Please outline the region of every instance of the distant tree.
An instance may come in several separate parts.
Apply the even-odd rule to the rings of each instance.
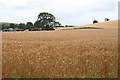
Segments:
[[[31,22],[27,22],[26,26],[33,26],[33,23]]]
[[[31,32],[32,28],[34,28],[34,26],[32,22],[27,22],[26,25],[26,29],[29,29]]]
[[[18,27],[18,29],[22,29],[25,30],[26,29],[26,25],[24,23],[20,23]]]
[[[105,18],[104,22],[105,21],[109,21],[111,19]]]
[[[18,29],[18,26],[20,25],[16,24],[14,25],[14,29]]]
[[[11,23],[9,26],[9,27],[14,29],[15,28],[15,24]]]
[[[54,26],[62,26],[61,23],[55,21],[54,24]]]
[[[95,19],[93,22],[94,25],[94,23],[98,23],[97,19],[96,21]]]
[[[43,26],[41,22],[40,21],[36,21],[34,24],[35,27],[42,28]]]
[[[55,18],[53,14],[45,12],[42,13],[41,12],[38,16],[38,19],[37,20],[34,24],[34,26],[40,28],[45,28],[43,29],[50,27],[53,27],[57,25],[62,25],[60,23],[55,21],[56,18]],[[52,28],[50,28],[50,29],[51,29]]]
[[[57,30],[57,27],[62,27],[61,23],[57,22],[54,22],[54,26]]]
[[[41,29],[44,30],[56,30],[54,28],[49,26],[50,25],[46,25],[46,26]]]
[[[76,26],[70,25],[65,25],[65,27],[74,27]]]
[[[65,27],[68,27],[68,25],[65,25]]]
[[[35,21],[35,26],[41,27],[39,26],[43,27],[46,27],[48,24],[49,26],[53,25],[53,23],[55,20],[54,14],[53,16],[51,13],[43,12],[44,13],[40,13],[38,16],[38,18],[36,22]]]
[[[6,25],[5,24],[4,29],[9,29],[11,27]]]
[[[4,24],[2,24],[2,30],[6,29],[5,28]]]

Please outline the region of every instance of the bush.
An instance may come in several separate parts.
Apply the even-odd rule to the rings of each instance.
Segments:
[[[97,19],[96,21],[95,19],[93,22],[94,25],[94,23],[98,23]]]

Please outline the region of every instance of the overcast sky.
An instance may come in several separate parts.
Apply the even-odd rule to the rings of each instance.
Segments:
[[[95,21],[95,19],[101,22],[103,22],[105,17],[106,17],[112,20],[117,20],[118,18],[118,1],[120,0],[0,0],[0,22],[4,22],[21,23],[32,22],[34,23],[37,19],[38,14],[41,12],[47,12],[51,13],[55,16],[57,21],[58,21],[63,25],[74,25],[78,26],[82,25],[91,24],[94,19]]]

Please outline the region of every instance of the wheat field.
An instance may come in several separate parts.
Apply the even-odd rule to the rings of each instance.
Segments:
[[[104,29],[92,29],[66,30],[47,31],[23,32],[2,32],[2,77],[5,78],[115,78],[119,75],[117,75],[118,71],[118,29],[115,27],[117,26],[108,28],[109,26],[108,27],[104,27]]]

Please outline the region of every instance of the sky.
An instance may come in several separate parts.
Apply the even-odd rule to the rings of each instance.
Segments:
[[[56,17],[56,21],[58,21],[63,25],[70,25],[79,26],[83,25],[92,24],[93,20],[98,20],[99,22],[103,22],[105,18],[109,18],[111,20],[118,20],[118,4],[119,0],[0,0],[0,22],[20,23],[34,22],[33,23],[37,20],[37,18],[38,14],[42,12],[48,12],[52,14]]]

